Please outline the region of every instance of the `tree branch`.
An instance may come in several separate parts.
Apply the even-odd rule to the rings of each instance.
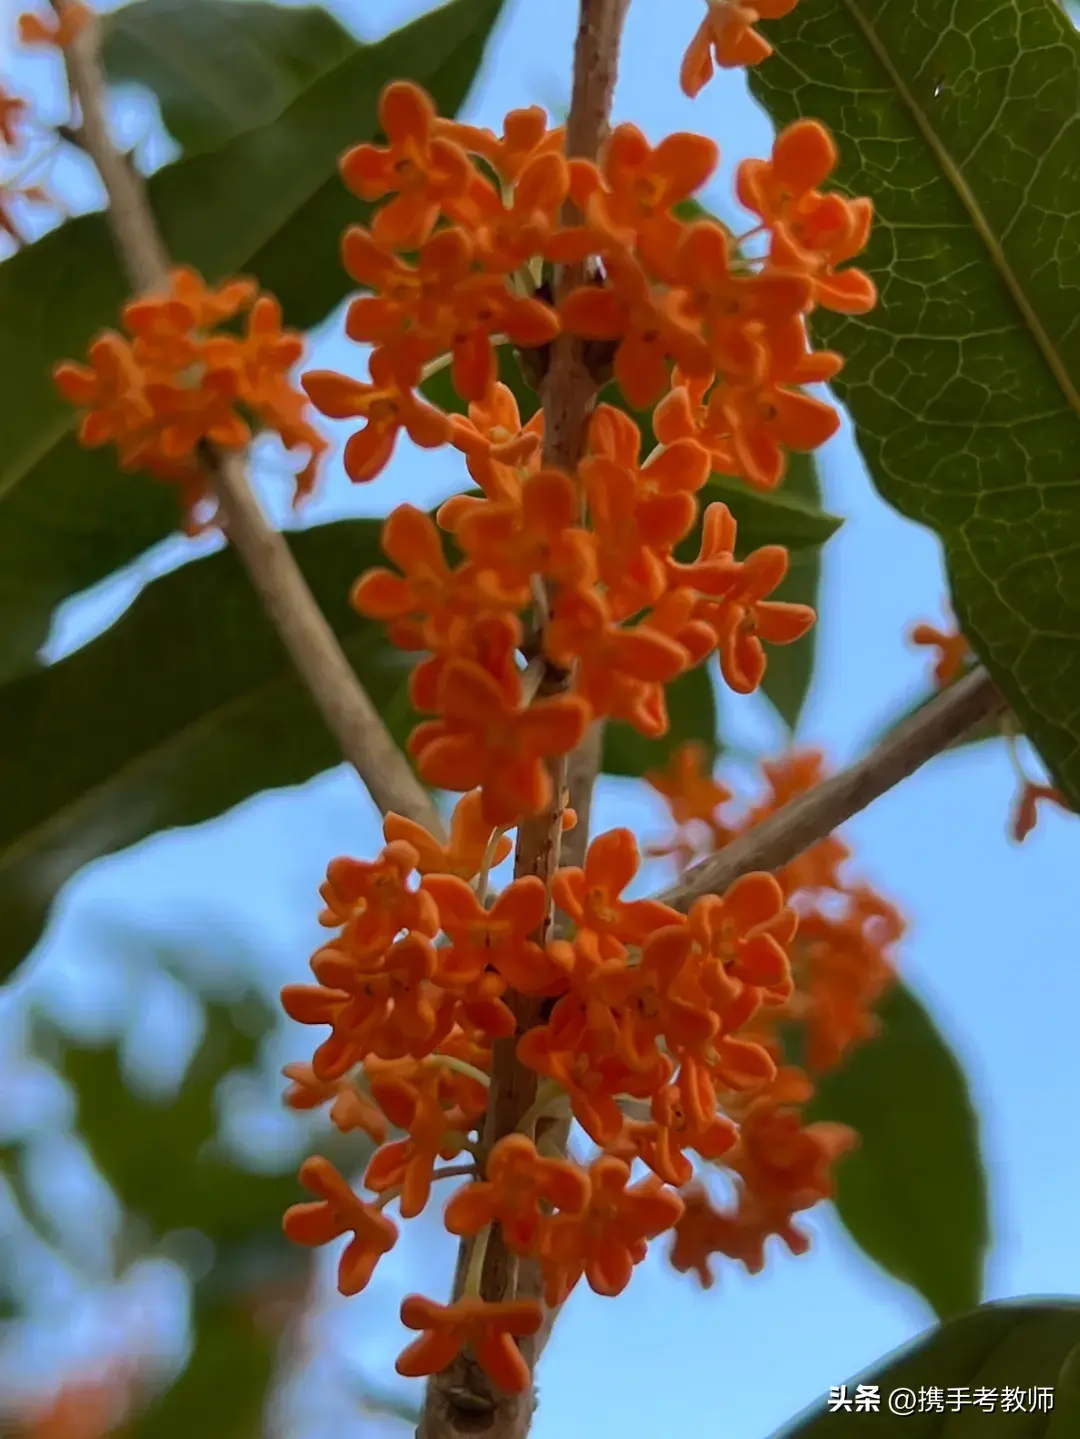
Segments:
[[[595,159],[607,135],[622,31],[629,0],[580,0],[579,25],[575,44],[572,101],[566,129],[567,156]],[[535,1400],[531,1392],[515,1397],[496,1390],[467,1354],[446,1371],[431,1378],[417,1439],[459,1439],[465,1435],[485,1435],[489,1439],[523,1439],[530,1427]],[[542,465],[574,474],[585,447],[587,427],[600,387],[588,364],[585,343],[565,333],[554,340],[542,388],[544,431]],[[514,875],[538,875],[549,887],[560,858],[567,783],[572,778],[576,791],[569,800],[580,813],[580,832],[571,832],[574,849],[585,842],[592,789],[599,759],[601,727],[594,726],[575,756],[551,764],[552,802],[546,811],[518,827]],[[507,995],[518,1024],[515,1037],[495,1042],[489,1102],[481,1146],[485,1155],[500,1137],[515,1130],[537,1095],[537,1076],[518,1063],[516,1038],[543,1020],[544,1000]],[[519,1262],[508,1252],[496,1227],[488,1243],[480,1285],[481,1296],[491,1302],[513,1297],[538,1298],[541,1291],[537,1265]],[[546,661],[537,696],[561,694],[570,687],[571,674]],[[531,1370],[551,1329],[550,1314],[540,1335],[520,1345]],[[585,280],[584,266],[566,267],[556,288],[556,299]],[[548,617],[546,593],[538,607],[536,627],[539,640]],[[463,1245],[453,1295],[460,1298],[465,1270]],[[546,941],[552,925],[550,911],[535,940]],[[565,1145],[568,1126],[547,1135]],[[568,205],[566,218],[571,224],[577,213]]]
[[[325,721],[382,813],[392,810],[422,824],[441,840],[445,834],[438,812],[358,680],[281,534],[269,525],[249,485],[240,456],[203,443],[199,451],[210,487],[218,500],[227,537],[241,559],[269,617]],[[113,144],[105,109],[106,83],[98,52],[97,21],[90,22],[64,51],[69,84],[81,112],[81,124],[72,131],[96,166],[108,197],[107,217],[121,261],[135,290],[141,294],[166,288],[171,263],[147,199],[140,175]],[[68,0],[53,0],[55,10],[62,16]]]
[[[986,671],[978,668],[966,675],[901,724],[860,761],[813,788],[716,853],[689,869],[675,885],[654,897],[685,913],[694,900],[706,894],[721,894],[737,879],[750,871],[774,871],[791,862],[964,735],[979,722],[1008,708]]]

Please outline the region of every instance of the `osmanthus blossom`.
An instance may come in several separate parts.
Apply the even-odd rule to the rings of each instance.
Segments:
[[[409,1295],[400,1314],[416,1336],[397,1361],[404,1376],[439,1373],[467,1350],[500,1390],[521,1392],[531,1379],[522,1347],[543,1324],[538,1300],[481,1293],[484,1250],[496,1233],[510,1254],[537,1263],[548,1304],[562,1304],[581,1281],[608,1297],[622,1293],[655,1239],[674,1234],[673,1263],[704,1274],[715,1251],[759,1268],[770,1235],[800,1247],[792,1216],[831,1193],[831,1165],[853,1141],[849,1130],[803,1120],[813,1082],[784,1061],[782,1028],[801,1022],[812,1061],[831,1062],[867,1033],[898,929],[883,901],[843,878],[841,853],[828,843],[776,875],[756,873],[681,910],[634,894],[641,846],[624,827],[594,836],[577,863],[492,884],[522,824],[549,815],[553,835],[577,822],[565,804],[561,765],[599,721],[661,739],[670,729],[665,690],[716,655],[724,683],[740,695],[760,687],[772,645],[796,642],[814,622],[813,610],[777,597],[789,563],[781,545],[742,546],[733,512],[708,494],[716,472],[765,491],[784,483],[789,453],[817,449],[839,425],[833,407],[804,388],[837,374],[843,357],[811,347],[816,309],[858,313],[874,303],[873,283],[849,263],[868,238],[870,203],[824,189],[837,155],[825,127],[805,120],[778,135],[771,158],[741,165],[737,190],[769,239],[751,259],[722,225],[686,208],[719,163],[714,141],[684,132],[652,142],[630,123],[615,126],[595,160],[566,155],[566,136],[537,106],[510,111],[501,134],[443,118],[419,86],[395,80],[378,101],[382,142],[357,145],[340,161],[344,184],[371,209],[342,239],[341,260],[354,285],[345,334],[370,349],[366,378],[321,369],[290,379],[303,350],[273,298],[237,276],[212,287],[190,269],[175,269],[162,293],[134,298],[84,362],[59,365],[56,384],[79,410],[82,443],[114,445],[122,463],[178,485],[186,505],[205,499],[200,447],[238,450],[261,428],[311,456],[296,485],[307,491],[326,445],[307,416],[354,421],[343,464],[354,483],[375,481],[404,435],[421,448],[452,447],[477,491],[452,496],[432,515],[399,503],[381,529],[387,563],[358,577],[350,603],[415,660],[406,693],[419,718],[406,746],[421,780],[459,796],[446,840],[390,812],[377,857],[332,859],[321,892],[326,938],[311,957],[312,982],[287,985],[281,1003],[294,1021],[323,1031],[308,1061],[288,1065],[286,1103],[301,1110],[327,1106],[336,1129],[375,1141],[359,1193],[325,1157],[307,1159],[299,1177],[313,1197],[287,1211],[284,1231],[305,1246],[345,1240],[337,1274],[342,1293],[360,1293],[399,1235],[387,1208],[413,1219],[451,1177],[445,1224],[481,1256],[452,1304]],[[499,380],[499,348],[508,345],[540,372],[560,335],[605,358],[625,405],[596,405],[577,461],[550,463],[540,410]],[[735,818],[703,748],[687,747],[649,778],[670,804],[677,831],[666,850],[683,858],[724,844],[761,816]],[[683,67],[683,87],[695,94],[715,65],[755,64],[770,51],[756,26],[793,10],[795,0],[710,0]],[[514,1130],[486,1135],[493,1073],[509,1052],[536,1096]],[[547,1122],[570,1113],[599,1151],[585,1164],[549,1150]],[[735,1209],[715,1212],[691,1185],[699,1163],[721,1166],[737,1186]],[[763,814],[817,771],[775,771]],[[582,282],[553,298],[551,267],[588,262]],[[432,403],[429,380],[445,370],[459,414]],[[0,113],[5,136],[21,115],[10,102]]]

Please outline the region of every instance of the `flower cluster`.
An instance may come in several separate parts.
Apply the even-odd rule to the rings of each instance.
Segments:
[[[446,847],[396,815],[385,820],[386,845],[375,861],[335,860],[327,870],[322,921],[337,932],[311,959],[316,984],[288,985],[281,996],[287,1013],[300,1023],[330,1027],[309,1065],[290,1065],[288,1102],[299,1109],[331,1103],[331,1121],[343,1132],[364,1131],[377,1145],[362,1180],[374,1199],[362,1200],[324,1158],[307,1160],[300,1179],[316,1197],[286,1214],[285,1232],[302,1244],[322,1244],[349,1233],[337,1272],[342,1293],[360,1292],[399,1233],[383,1208],[397,1199],[403,1219],[422,1212],[437,1181],[471,1170],[479,1151],[495,1042],[515,1037],[517,1060],[541,1078],[538,1100],[517,1129],[492,1145],[482,1173],[452,1195],[444,1215],[449,1232],[484,1242],[494,1224],[510,1252],[538,1263],[548,1305],[560,1305],[582,1278],[600,1295],[620,1294],[653,1238],[675,1229],[677,1263],[685,1252],[683,1187],[693,1179],[692,1157],[723,1164],[741,1186],[737,1258],[775,1233],[799,1247],[790,1216],[831,1193],[830,1165],[853,1140],[841,1126],[801,1123],[798,1111],[811,1089],[804,1075],[778,1061],[772,1013],[806,1020],[812,1050],[839,1050],[864,1031],[851,1010],[869,997],[855,938],[860,918],[866,952],[886,941],[876,928],[882,918],[861,890],[851,894],[852,915],[836,922],[808,910],[806,935],[784,889],[799,883],[790,875],[747,874],[723,896],[699,899],[685,916],[653,900],[623,898],[640,864],[636,840],[625,828],[601,834],[589,845],[583,866],[558,869],[553,886],[555,904],[572,926],[572,938],[538,942],[548,904],[544,883],[532,875],[512,879],[489,905],[484,900],[488,872],[509,842],[485,817],[479,790],[460,800]],[[445,1365],[466,1341],[499,1386],[520,1389],[528,1375],[512,1339],[535,1331],[541,1317],[536,1304],[485,1305],[474,1288],[451,1307],[410,1297],[401,1314],[425,1334],[400,1358],[399,1371],[413,1376]],[[546,1152],[538,1120],[569,1112],[598,1150],[588,1165]],[[519,1034],[510,997],[543,997],[543,1019]],[[793,973],[801,968],[808,980],[797,992]]]
[[[310,371],[301,384],[324,415],[364,421],[346,445],[345,467],[355,481],[378,475],[402,431],[420,446],[460,450],[477,492],[454,496],[432,517],[404,503],[385,520],[382,547],[394,566],[362,574],[351,597],[360,614],[386,623],[394,645],[417,656],[409,696],[421,716],[408,747],[425,782],[461,794],[445,845],[402,816],[386,816],[383,851],[373,860],[335,859],[327,871],[322,922],[335,933],[310,960],[315,983],[287,986],[282,1003],[294,1021],[328,1029],[308,1065],[290,1065],[288,1103],[306,1109],[329,1103],[332,1123],[375,1142],[361,1198],[324,1158],[309,1159],[300,1178],[315,1197],[286,1214],[285,1231],[307,1245],[351,1235],[339,1265],[339,1288],[356,1294],[398,1236],[389,1202],[407,1219],[424,1210],[436,1181],[468,1173],[444,1211],[448,1230],[473,1242],[465,1293],[449,1306],[410,1295],[401,1318],[420,1335],[397,1363],[406,1376],[440,1371],[467,1345],[498,1387],[521,1391],[530,1373],[520,1347],[542,1323],[538,1302],[480,1292],[489,1236],[538,1269],[546,1304],[558,1307],[582,1279],[602,1295],[620,1294],[652,1240],[683,1225],[694,1160],[723,1163],[748,1198],[736,1221],[745,1245],[779,1233],[795,1246],[790,1216],[830,1192],[830,1164],[852,1141],[842,1127],[801,1123],[806,1077],[782,1063],[771,1015],[823,1011],[845,982],[811,911],[801,941],[792,875],[749,874],[683,913],[652,899],[627,899],[641,856],[630,830],[603,832],[549,882],[523,872],[489,895],[491,872],[511,851],[509,833],[556,802],[552,762],[574,750],[597,719],[627,723],[649,738],[667,732],[665,685],[715,654],[727,685],[748,694],[762,681],[768,644],[795,641],[815,620],[812,609],[771,599],[788,566],[782,546],[736,555],[736,522],[725,504],[700,502],[716,469],[768,489],[781,481],[789,448],[813,449],[835,431],[836,413],[801,387],[837,373],[840,357],[810,351],[805,320],[816,304],[855,311],[873,304],[873,285],[857,271],[835,269],[865,240],[870,207],[819,191],[836,155],[822,126],[796,125],[779,137],[771,159],[742,166],[739,191],[770,236],[766,258],[751,264],[717,222],[686,218],[686,203],[718,163],[713,142],[685,133],[651,146],[633,125],[615,129],[596,164],[564,157],[564,137],[538,109],[511,112],[501,135],[438,119],[429,98],[411,84],[390,84],[380,103],[386,146],[360,145],[341,162],[346,184],[376,208],[370,226],[345,233],[343,263],[364,291],[348,307],[347,335],[372,347],[369,381]],[[643,426],[618,404],[598,404],[572,471],[545,463],[541,416],[523,422],[514,393],[499,380],[497,346],[506,343],[544,367],[551,342],[564,332],[603,347],[626,405],[647,409],[657,448],[643,456]],[[509,1044],[537,1094],[513,1131],[491,1134],[486,1123],[496,1047]],[[596,1150],[583,1164],[550,1147],[549,1120],[573,1118]],[[466,413],[449,415],[425,398],[424,382],[445,366]],[[850,1042],[860,1027],[849,1013],[811,1029],[820,1050]],[[549,267],[571,265],[590,278],[553,303]],[[676,774],[668,787],[685,819],[698,801]],[[566,682],[538,694],[535,676],[556,674]],[[798,781],[777,770],[776,795]],[[794,968],[813,977],[797,992]]]
[[[173,270],[167,291],[128,302],[121,315],[126,335],[106,331],[91,344],[86,365],[63,361],[54,369],[54,381],[64,398],[84,411],[78,438],[88,448],[113,443],[124,469],[141,470],[177,486],[192,530],[197,529],[197,510],[208,498],[207,480],[199,451],[205,441],[231,451],[250,442],[253,425],[277,432],[286,448],[304,447],[311,457],[295,479],[298,500],[313,487],[318,459],[328,443],[306,420],[307,398],[290,383],[289,375],[304,351],[301,336],[283,329],[280,304],[250,280],[235,279],[213,289],[191,268]],[[243,329],[221,329],[243,316]]]
[[[684,1212],[676,1226],[671,1261],[678,1270],[696,1269],[706,1288],[713,1283],[709,1260],[716,1253],[741,1261],[751,1273],[763,1268],[765,1239],[778,1234],[795,1254],[804,1252],[810,1242],[791,1222],[794,1213],[832,1195],[830,1164],[854,1142],[851,1130],[825,1121],[802,1125],[799,1114],[815,1092],[811,1075],[833,1068],[853,1045],[872,1037],[878,1027],[873,1010],[895,977],[892,950],[905,929],[896,909],[864,883],[850,881],[843,870],[850,851],[836,836],[827,837],[777,873],[776,883],[799,920],[788,949],[789,982],[778,1004],[761,1007],[748,1023],[744,1034],[767,1050],[778,1068],[770,1086],[728,1110],[740,1123],[740,1140],[724,1158],[724,1166],[735,1174],[735,1202],[728,1210],[716,1210],[701,1182],[684,1191]],[[682,869],[744,834],[824,778],[822,755],[809,750],[763,766],[767,795],[738,819],[724,815],[733,793],[713,778],[703,747],[691,744],[677,750],[665,772],[646,777],[667,802],[676,825],[675,836],[652,852],[674,856]],[[785,1062],[784,1031],[799,1026],[802,1070]],[[690,910],[710,906],[716,902],[705,898]]]
[[[366,292],[348,310],[347,335],[374,347],[368,383],[329,372],[310,372],[302,382],[318,408],[331,418],[365,420],[346,448],[345,468],[357,482],[372,479],[388,461],[400,431],[425,448],[452,441],[466,451],[475,480],[507,488],[483,461],[519,469],[530,451],[492,455],[481,425],[463,430],[416,393],[433,370],[448,362],[455,391],[487,417],[500,343],[540,354],[561,330],[603,344],[612,351],[615,379],[632,409],[656,408],[651,427],[663,447],[681,446],[649,480],[670,525],[691,509],[686,500],[710,469],[771,489],[783,478],[786,450],[817,448],[837,430],[836,412],[800,387],[836,375],[841,357],[807,347],[806,318],[816,305],[855,314],[875,304],[875,288],[863,271],[841,267],[866,244],[871,204],[820,190],[837,161],[832,139],[817,121],[798,122],[779,135],[771,159],[744,161],[738,172],[738,195],[770,238],[765,255],[750,260],[722,224],[693,214],[692,196],[713,174],[719,154],[711,139],[683,132],[654,146],[630,123],[615,128],[597,163],[562,156],[563,136],[537,108],[510,113],[502,136],[438,118],[428,97],[409,83],[396,83],[384,92],[379,115],[389,144],[357,146],[341,162],[345,183],[366,201],[383,200],[369,230],[352,226],[343,239],[343,260],[350,275]],[[597,266],[592,282],[577,286],[554,306],[547,278],[552,265],[586,262]],[[638,462],[627,432],[600,442],[600,455],[633,470]],[[581,223],[560,222],[568,200],[577,208]],[[516,436],[498,424],[502,444]]]

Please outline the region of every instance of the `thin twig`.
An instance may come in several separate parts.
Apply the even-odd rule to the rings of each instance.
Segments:
[[[736,879],[751,871],[774,871],[791,862],[964,735],[982,720],[1005,711],[1007,705],[985,670],[979,668],[966,675],[900,725],[860,761],[810,790],[716,853],[689,869],[678,882],[654,897],[683,912],[700,896],[724,892]]]
[[[582,0],[574,56],[573,97],[566,130],[566,155],[594,159],[607,136],[622,31],[629,0]],[[531,1392],[516,1397],[498,1392],[468,1354],[430,1381],[417,1439],[460,1439],[466,1435],[483,1435],[490,1439],[522,1439],[529,1431],[535,1400]],[[585,345],[573,336],[561,335],[553,342],[542,394],[544,426],[543,465],[574,474],[584,449],[588,422],[599,388],[586,362]],[[519,826],[514,875],[536,875],[549,885],[559,863],[568,775],[575,774],[579,793],[570,800],[579,810],[584,835],[599,751],[598,730],[583,742],[589,758],[551,763],[552,801],[545,812]],[[483,1145],[485,1154],[499,1137],[515,1130],[536,1097],[537,1076],[517,1062],[516,1038],[542,1020],[543,1001],[518,995],[512,1001],[518,1036],[495,1042]],[[481,1277],[480,1295],[490,1301],[540,1295],[536,1266],[517,1263],[495,1229],[488,1244]],[[536,695],[541,698],[566,692],[572,676],[545,660]],[[567,267],[555,291],[558,298],[585,279],[583,267]],[[550,1329],[550,1315],[540,1337],[521,1346],[531,1370]],[[461,1248],[453,1293],[459,1298],[467,1265],[467,1246]],[[548,618],[546,592],[537,605],[538,638]],[[550,914],[535,939],[545,940],[550,932]]]
[[[353,765],[382,813],[393,810],[427,827],[440,841],[446,835],[437,811],[354,673],[281,534],[268,523],[249,485],[241,456],[204,444],[199,449],[208,482],[218,501],[227,537],[240,557],[273,625],[346,759]],[[81,112],[81,122],[70,130],[96,165],[108,197],[107,217],[121,261],[136,292],[157,292],[169,284],[170,260],[138,174],[112,140],[105,108],[106,83],[99,56],[96,22],[89,24],[64,51],[69,84]],[[68,0],[53,0],[55,10],[62,16]]]

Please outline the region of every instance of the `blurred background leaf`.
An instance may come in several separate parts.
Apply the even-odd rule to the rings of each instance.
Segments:
[[[837,1165],[837,1211],[856,1243],[887,1272],[918,1290],[941,1319],[972,1309],[982,1298],[983,1270],[989,1239],[988,1201],[977,1119],[963,1071],[923,1005],[907,987],[897,981],[877,1008],[880,1030],[872,1039],[851,1049],[837,1068],[820,1076],[810,1110],[813,1117],[847,1123],[859,1133],[859,1145]]]
[[[115,325],[127,291],[103,215],[94,212],[64,223],[0,264],[0,367],[7,385],[0,421],[0,680],[34,667],[56,605],[113,573],[175,530],[180,515],[169,489],[118,471],[110,451],[85,452],[72,439],[76,416],[52,387],[51,368],[59,359],[81,356],[97,331]],[[345,148],[377,136],[377,97],[389,74],[427,86],[443,114],[455,114],[469,90],[503,0],[453,0],[377,43],[353,46],[346,58],[289,95],[290,104],[268,122],[225,139],[218,147],[171,163],[152,176],[147,190],[170,253],[214,281],[248,270],[282,302],[287,323],[306,329],[322,320],[352,287],[338,255],[340,232],[366,212],[341,184],[336,165]],[[197,76],[218,63],[205,40],[206,6],[171,7],[171,56],[186,55]],[[305,78],[281,61],[280,94]],[[256,27],[276,7],[242,5]],[[289,25],[274,34],[284,44]]]
[[[204,556],[149,584],[117,623],[67,658],[0,688],[0,789],[6,800],[0,815],[0,975],[11,972],[34,946],[59,887],[87,862],[135,843],[162,828],[201,823],[260,791],[302,782],[340,762],[340,753],[291,664],[236,556],[227,550]],[[384,627],[360,619],[347,600],[355,576],[379,561],[379,521],[356,518],[292,533],[288,541],[318,601],[377,706],[388,705],[407,677],[407,666],[386,644]]]
[[[310,5],[287,7],[261,0],[137,0],[103,16],[102,57],[110,82],[137,82],[155,93],[166,129],[187,155],[211,149],[247,129],[269,123],[312,83],[364,47],[323,8]]]

